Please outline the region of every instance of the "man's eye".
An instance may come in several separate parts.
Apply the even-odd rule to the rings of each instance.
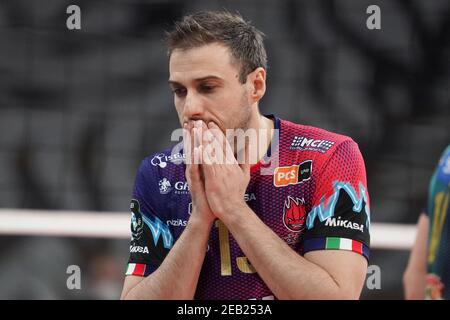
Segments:
[[[203,84],[200,88],[201,92],[209,93],[213,91],[214,90],[214,86],[204,85]]]
[[[176,88],[172,89],[172,92],[176,95],[180,97],[186,95],[186,89],[182,88]]]

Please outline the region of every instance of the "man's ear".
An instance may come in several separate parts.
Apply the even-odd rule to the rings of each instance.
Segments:
[[[248,90],[249,88],[249,96],[252,104],[259,101],[264,95],[266,90],[266,71],[263,67],[258,67],[252,72],[247,75],[247,84],[249,85]]]

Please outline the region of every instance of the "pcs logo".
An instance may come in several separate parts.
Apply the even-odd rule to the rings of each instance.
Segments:
[[[287,166],[281,167],[277,167],[274,172],[274,179],[273,183],[275,187],[282,187],[290,185],[293,185],[301,183],[310,179],[312,174],[312,160],[308,160],[296,165]]]

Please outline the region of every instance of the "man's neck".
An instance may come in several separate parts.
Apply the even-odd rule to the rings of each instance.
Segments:
[[[253,120],[250,125],[250,129],[256,130],[257,138],[257,144],[251,146],[251,152],[257,152],[256,157],[251,158],[253,164],[261,160],[265,156],[270,145],[273,137],[274,130],[274,121],[264,116],[257,112]]]

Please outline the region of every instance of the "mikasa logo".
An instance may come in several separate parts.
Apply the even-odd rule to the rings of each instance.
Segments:
[[[326,219],[325,224],[325,226],[334,227],[342,227],[351,229],[358,230],[362,232],[364,231],[364,226],[357,223],[352,222],[348,220],[341,220],[340,216],[336,219],[335,217],[330,218]]]

